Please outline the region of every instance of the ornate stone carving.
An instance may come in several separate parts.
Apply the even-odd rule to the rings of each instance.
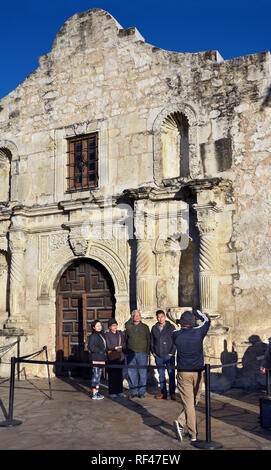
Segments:
[[[138,240],[137,248],[137,252],[136,269],[138,274],[141,275],[147,274],[151,274],[152,260],[152,253],[150,245],[150,242],[146,240]]]
[[[88,256],[97,260],[103,264],[109,271],[112,275],[113,279],[115,278],[117,281],[118,292],[125,292],[127,289],[127,282],[124,275],[124,266],[120,266],[116,259],[116,255],[113,255],[113,253],[109,253],[102,247],[92,245],[88,251]]]
[[[55,233],[50,235],[49,249],[51,253],[55,251],[68,243],[68,237],[67,233]]]
[[[85,239],[82,235],[82,230],[81,226],[77,226],[75,227],[71,227],[70,229],[70,233],[68,239],[72,250],[75,256],[85,256],[87,252],[88,248],[89,241]]]
[[[76,256],[85,256],[87,252],[88,246],[88,241],[82,238],[73,238],[69,237],[69,241],[72,248],[73,252]]]

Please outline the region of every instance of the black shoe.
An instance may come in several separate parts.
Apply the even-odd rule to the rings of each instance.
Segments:
[[[137,396],[140,398],[144,398],[145,396],[145,394],[141,394]]]

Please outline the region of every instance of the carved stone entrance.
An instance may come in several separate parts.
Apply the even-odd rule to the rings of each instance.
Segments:
[[[59,282],[57,290],[57,312],[56,345],[56,354],[57,360],[81,362],[85,362],[89,360],[88,353],[85,346],[85,341],[91,330],[91,323],[96,319],[100,320],[106,329],[108,320],[115,315],[115,309],[114,288],[112,280],[106,269],[98,262],[91,260],[80,259],[75,261],[63,274]],[[69,375],[84,375],[87,371],[85,368],[71,369]],[[57,375],[67,375],[68,367],[57,371]]]

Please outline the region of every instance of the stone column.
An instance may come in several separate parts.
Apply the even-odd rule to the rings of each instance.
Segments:
[[[148,225],[151,219],[148,219],[148,214],[146,211],[146,207],[149,203],[145,201],[137,201],[135,208],[135,233],[137,245],[136,256],[136,286],[137,308],[143,313],[149,312],[153,311],[154,305],[154,279],[155,275],[154,268],[154,255],[152,249],[152,240],[151,235],[148,231]]]
[[[11,256],[10,275],[9,309],[9,317],[6,324],[6,328],[16,328],[20,324],[26,322],[25,311],[25,271],[24,273],[26,242],[24,232],[13,231],[15,232],[10,232],[9,247]]]
[[[137,242],[136,274],[137,304],[137,308],[142,312],[150,311],[153,307],[154,302],[153,269],[153,256],[151,244],[149,240],[144,240],[138,239]]]
[[[217,315],[218,305],[218,260],[216,240],[216,233],[217,222],[215,219],[215,215],[211,207],[205,207],[195,206],[198,213],[198,219],[197,226],[199,230],[200,236],[199,268],[200,293],[201,305],[201,310],[212,315]]]

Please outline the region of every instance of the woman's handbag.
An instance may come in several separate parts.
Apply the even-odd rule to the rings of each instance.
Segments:
[[[119,350],[114,349],[112,350],[108,350],[108,360],[109,362],[113,361],[117,361],[121,359],[121,351]],[[122,345],[121,344],[121,336],[119,332],[118,331],[119,338],[119,342],[118,346]]]

